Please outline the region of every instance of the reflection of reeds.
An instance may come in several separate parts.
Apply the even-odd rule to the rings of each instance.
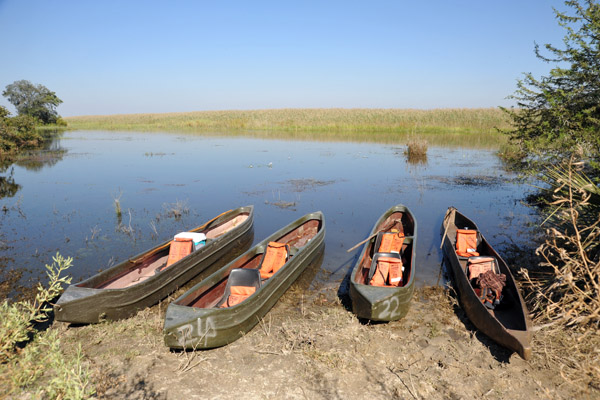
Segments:
[[[407,148],[406,153],[407,157],[407,161],[412,164],[423,164],[427,162],[427,156],[428,142],[422,138],[416,137],[412,137],[407,143]]]
[[[92,129],[162,131],[168,130],[196,132],[213,132],[226,129],[228,134],[249,134],[262,137],[288,138],[302,140],[332,140],[394,143],[411,133],[426,137],[430,143],[443,144],[466,144],[470,147],[496,146],[504,141],[504,135],[497,132],[496,128],[509,128],[509,122],[503,112],[497,109],[447,109],[425,110],[389,109],[295,109],[236,111],[212,111],[181,113],[111,115],[105,116],[85,116],[67,118],[71,129]]]

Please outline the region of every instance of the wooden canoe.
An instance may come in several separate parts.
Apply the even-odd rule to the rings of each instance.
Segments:
[[[322,212],[315,212],[304,216],[273,234],[236,259],[196,285],[168,306],[163,330],[166,346],[177,349],[202,349],[218,347],[231,343],[253,328],[278,300],[303,271],[323,251],[325,231],[325,222]],[[291,256],[279,270],[270,278],[263,280],[256,292],[240,303],[226,308],[219,307],[225,296],[225,292],[230,275],[239,272],[257,273],[266,248],[270,242],[287,243],[290,247]]]
[[[470,321],[482,332],[496,342],[506,348],[516,352],[525,360],[531,358],[531,322],[529,318],[527,309],[514,279],[507,264],[493,248],[481,233],[476,224],[451,206],[445,215],[441,229],[444,256],[452,271],[456,288],[461,305]],[[477,251],[481,256],[488,256],[496,258],[501,273],[506,276],[506,284],[502,292],[503,298],[499,305],[493,310],[484,306],[477,296],[468,278],[466,270],[467,258],[459,257],[456,253],[456,229],[462,229],[466,228],[477,230],[479,235]]]
[[[352,304],[352,310],[360,318],[376,321],[391,321],[403,318],[408,312],[414,289],[414,279],[416,270],[415,257],[417,234],[417,221],[409,209],[403,205],[399,204],[386,211],[375,224],[369,235],[370,239],[364,246],[353,268],[350,278],[349,292]],[[376,254],[375,247],[378,233],[402,226],[405,237],[400,254],[404,268],[403,277],[403,284],[399,286],[373,286],[368,284],[368,277],[373,258]]]
[[[129,317],[141,309],[155,304],[198,275],[208,275],[224,262],[231,260],[233,251],[235,256],[249,246],[253,238],[253,206],[247,206],[228,211],[191,231],[206,234],[207,244],[166,268],[171,242],[167,241],[152,249],[129,259],[80,283],[71,285],[65,291],[54,306],[55,320],[74,323],[95,323],[102,319],[115,320]]]

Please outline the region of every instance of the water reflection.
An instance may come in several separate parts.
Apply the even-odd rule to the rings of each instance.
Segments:
[[[7,176],[0,176],[0,199],[7,197],[13,197],[17,192],[21,186],[14,182],[14,168],[11,168]]]
[[[68,151],[61,147],[58,136],[44,143],[39,149],[24,152],[6,157],[0,158],[0,189],[0,199],[7,197],[13,197],[21,187],[14,179],[14,166],[22,167],[30,171],[39,171],[45,167],[53,166],[63,158]]]
[[[43,267],[57,251],[76,258],[71,272],[76,282],[122,260],[226,210],[249,204],[255,204],[255,242],[259,241],[293,219],[317,210],[324,211],[327,225],[326,248],[321,267],[310,290],[337,292],[355,253],[345,253],[347,249],[365,238],[379,216],[392,205],[402,203],[412,210],[419,222],[416,284],[435,284],[438,280],[441,257],[439,250],[439,228],[447,206],[455,205],[475,219],[493,245],[502,251],[503,243],[526,241],[525,229],[534,217],[520,202],[528,189],[503,170],[493,150],[429,146],[426,160],[414,163],[405,158],[403,144],[293,141],[224,136],[123,132],[66,132],[55,144],[59,159],[37,161],[43,164],[15,163],[10,183],[18,185],[19,196],[5,197],[2,204],[8,210],[2,217],[5,248],[0,254],[13,259],[11,266],[19,265],[43,276]],[[114,195],[121,188],[122,219],[120,224],[114,207]],[[169,213],[165,205],[185,204],[187,212]]]
[[[427,154],[420,154],[408,153],[406,156],[407,162],[412,165],[426,165],[427,163]]]

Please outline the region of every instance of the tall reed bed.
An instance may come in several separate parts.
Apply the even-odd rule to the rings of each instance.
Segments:
[[[320,132],[362,132],[431,134],[442,132],[471,133],[495,133],[496,128],[508,128],[509,121],[501,110],[493,108],[485,109],[437,109],[429,110],[407,109],[297,109],[210,111],[179,113],[145,114],[129,114],[94,116],[83,116],[66,118],[70,128],[77,129],[148,130],[185,130],[202,131],[219,129],[248,130]]]

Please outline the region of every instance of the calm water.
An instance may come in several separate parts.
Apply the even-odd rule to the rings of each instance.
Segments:
[[[516,182],[513,175],[504,171],[494,151],[455,148],[429,147],[427,163],[410,164],[403,153],[404,146],[352,143],[310,142],[180,134],[75,131],[66,133],[53,147],[63,149],[62,159],[54,163],[14,166],[13,179],[21,187],[14,196],[0,199],[3,212],[1,218],[0,254],[9,268],[24,268],[31,271],[24,277],[38,277],[57,251],[75,259],[71,272],[76,282],[169,238],[178,231],[194,227],[226,210],[249,204],[255,205],[254,238],[256,242],[305,213],[322,210],[326,218],[326,245],[322,265],[311,287],[312,291],[337,290],[360,248],[351,253],[345,251],[366,237],[378,217],[392,205],[401,203],[411,208],[418,221],[417,278],[420,285],[438,283],[441,258],[439,229],[447,206],[453,205],[476,221],[492,244],[501,250],[512,243],[528,240],[521,232],[534,218],[531,211],[520,203],[530,187]],[[177,202],[184,212],[179,220],[167,213]],[[116,215],[113,199],[119,196],[123,214],[120,222]]]

